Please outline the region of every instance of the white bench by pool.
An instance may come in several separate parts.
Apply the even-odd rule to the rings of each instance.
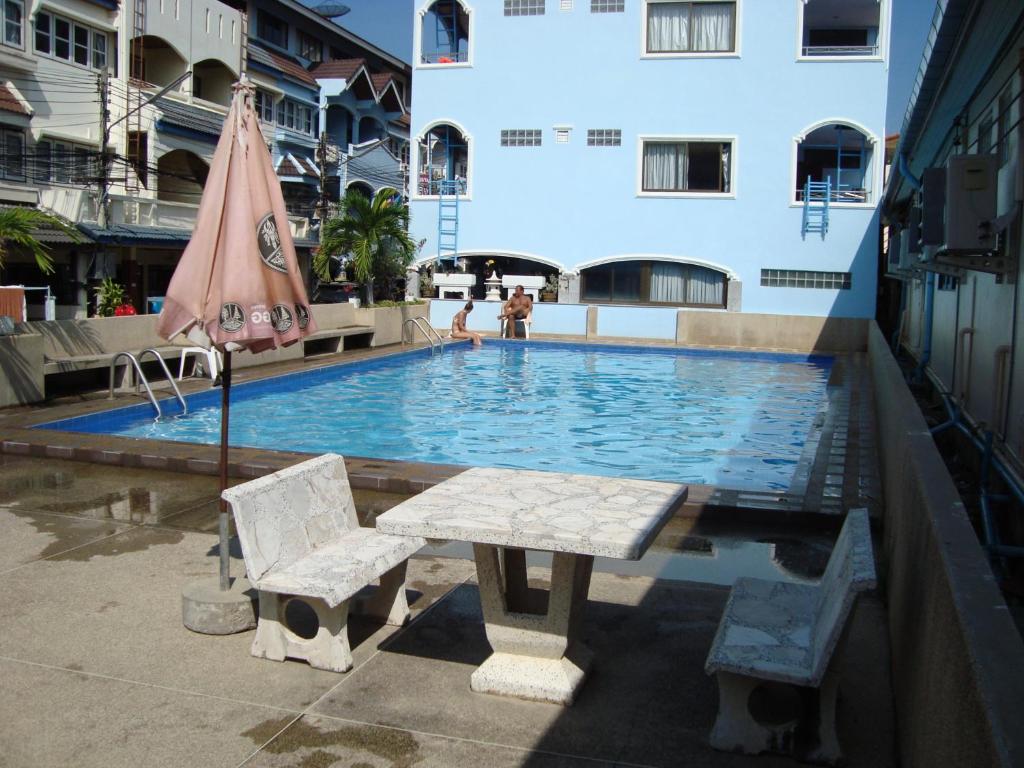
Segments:
[[[716,675],[719,689],[719,712],[710,737],[711,745],[717,749],[755,754],[766,751],[781,752],[816,762],[834,763],[841,757],[835,722],[838,676],[834,659],[858,593],[876,587],[876,580],[867,509],[855,509],[848,514],[821,581],[816,585],[795,584],[751,578],[739,578],[733,587],[704,667],[707,673]],[[801,718],[780,724],[760,722],[751,712],[751,695],[767,681],[797,686],[803,704]]]
[[[225,490],[222,495],[231,505],[249,579],[259,591],[259,611],[256,635],[252,645],[252,655],[279,661],[289,658],[305,659],[311,666],[343,673],[353,667],[346,625],[351,603],[360,612],[395,625],[403,625],[410,615],[404,588],[407,559],[425,544],[422,538],[385,535],[359,525],[343,456],[327,454]],[[313,638],[300,637],[288,626],[285,616],[288,601],[300,599],[314,609],[319,623]],[[373,595],[361,603],[352,598],[378,578],[380,583]]]

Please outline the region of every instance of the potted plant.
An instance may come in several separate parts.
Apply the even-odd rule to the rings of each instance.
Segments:
[[[97,315],[104,317],[135,315],[136,311],[133,305],[126,301],[124,288],[110,277],[103,279],[99,287],[95,288],[97,295]]]
[[[558,285],[558,275],[553,273],[547,277],[545,284],[540,292],[540,300],[546,302],[552,302],[557,301]]]

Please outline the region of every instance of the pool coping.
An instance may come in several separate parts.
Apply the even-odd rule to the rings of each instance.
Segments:
[[[219,473],[219,446],[34,428],[39,424],[81,416],[145,401],[128,392],[133,401],[112,406],[105,392],[92,392],[76,397],[60,398],[42,405],[22,406],[0,410],[0,427],[3,431],[0,454],[69,460],[126,467],[212,475]],[[835,526],[843,507],[809,504],[806,493],[742,490],[690,483],[690,498],[677,514],[682,517],[723,517],[736,522],[797,521],[803,524]],[[346,463],[352,487],[407,495],[416,494],[464,471],[468,466],[346,456]],[[349,351],[304,361],[294,361],[242,368],[233,372],[233,385],[322,368],[384,358],[428,347],[422,343]],[[239,447],[232,447],[229,452],[228,477],[250,479],[274,472],[317,454]],[[189,379],[179,383],[183,396],[210,390],[209,380]],[[785,351],[703,347],[696,350],[802,355],[806,353]],[[173,394],[158,381],[154,387],[158,397]],[[847,358],[848,353],[832,353],[836,363]],[[638,346],[596,342],[592,346]],[[576,345],[592,343],[574,339],[563,342]],[[548,343],[561,340],[543,339]]]

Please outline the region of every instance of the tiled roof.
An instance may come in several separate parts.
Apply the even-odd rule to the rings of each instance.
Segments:
[[[402,126],[406,128],[410,128],[411,124],[410,116],[407,114],[403,114],[390,122]]]
[[[305,84],[313,86],[317,85],[316,81],[313,76],[296,61],[287,56],[262,47],[255,41],[250,41],[249,54],[254,61],[273,67],[286,76]]]
[[[50,224],[43,224],[33,228],[31,233],[34,238],[43,243],[52,244],[61,244],[84,243],[93,242],[87,236],[79,234],[77,240],[73,237],[60,229]],[[60,219],[74,230],[75,226],[65,218],[47,211],[56,218]],[[5,210],[16,206],[4,205],[0,205],[0,210]]]
[[[340,59],[320,63],[312,70],[312,74],[318,78],[336,78],[348,80],[366,63],[363,59]]]
[[[155,101],[155,106],[162,112],[162,116],[158,122],[160,122],[217,137],[221,134],[225,118],[222,114],[187,104],[184,104],[168,98],[160,98]]]
[[[279,177],[286,177],[307,176],[315,178],[319,178],[319,174],[316,167],[310,159],[303,157],[299,157],[289,154],[282,158],[277,168],[277,173]]]
[[[375,91],[379,94],[382,92],[389,82],[393,80],[393,75],[390,73],[377,73],[371,75],[371,81],[373,84]]]
[[[31,114],[25,107],[9,89],[6,85],[0,83],[0,110],[27,116]]]

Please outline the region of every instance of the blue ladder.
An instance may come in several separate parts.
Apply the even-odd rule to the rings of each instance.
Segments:
[[[805,239],[808,232],[820,233],[823,240],[828,230],[829,222],[829,206],[832,192],[831,177],[827,177],[824,182],[814,182],[809,175],[804,187],[803,199],[802,235]]]
[[[460,181],[446,179],[438,182],[438,262],[450,261],[454,264],[458,254],[458,230]]]
[[[452,0],[448,3],[440,2],[435,4],[434,8],[435,22],[435,48],[439,55],[446,53],[450,55],[455,62],[460,61],[458,47],[458,10],[456,1]]]

